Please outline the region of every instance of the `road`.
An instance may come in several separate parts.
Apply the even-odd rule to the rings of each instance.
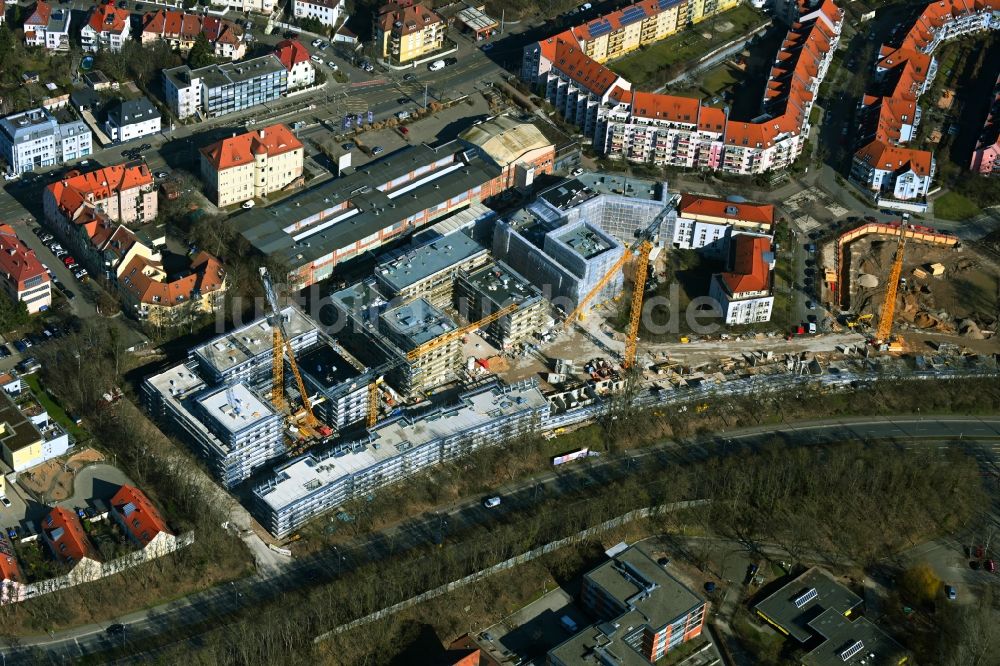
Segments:
[[[377,562],[401,551],[440,541],[469,528],[512,516],[535,503],[539,497],[551,498],[594,484],[607,483],[679,449],[695,460],[746,447],[763,445],[777,437],[804,445],[820,445],[852,439],[892,439],[915,446],[949,446],[941,441],[970,443],[985,440],[993,460],[1000,456],[1000,417],[925,417],[901,416],[816,421],[740,430],[687,443],[666,442],[623,456],[593,459],[581,465],[558,469],[495,490],[504,499],[497,509],[484,509],[481,497],[471,497],[381,531],[360,537],[315,557],[298,559],[283,570],[275,570],[233,583],[228,583],[149,609],[113,619],[128,626],[124,641],[139,645],[160,634],[184,635],[184,628],[208,621],[216,628],[231,614],[246,606],[261,606],[294,590],[319,584],[326,579],[346,573],[362,562]],[[109,637],[104,630],[113,621],[73,628],[46,636],[24,637],[17,648],[4,650],[8,664],[27,663],[40,649],[48,659],[67,661],[113,648],[122,637]]]

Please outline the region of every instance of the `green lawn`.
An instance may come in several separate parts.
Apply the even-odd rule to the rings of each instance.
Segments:
[[[65,428],[78,443],[89,439],[89,434],[75,423],[67,414],[63,408],[42,388],[37,374],[22,375],[22,379],[27,383],[38,400],[46,410],[51,418]]]
[[[610,68],[630,81],[635,89],[646,90],[657,87],[676,75],[674,66],[696,60],[715,48],[766,22],[766,18],[748,5],[740,5],[735,8],[630,54],[609,64]],[[732,29],[721,32],[716,28],[727,23],[732,24]],[[703,33],[711,33],[711,39],[704,38]]]
[[[970,199],[956,192],[948,192],[934,200],[933,205],[934,216],[940,218],[950,220],[961,221],[974,217],[982,212],[980,208]]]

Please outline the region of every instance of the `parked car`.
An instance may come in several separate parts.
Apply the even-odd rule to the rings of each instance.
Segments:
[[[322,58],[318,55],[314,54],[311,56],[311,60],[318,63],[322,62]]]
[[[407,127],[402,125],[399,129],[400,133],[405,136],[408,135],[409,131]]]
[[[169,174],[166,172],[162,171],[155,174],[156,178],[160,179],[167,178]]]
[[[47,233],[40,236],[40,238],[43,243],[47,243],[53,240],[53,235]]]
[[[373,147],[371,151],[372,155],[377,155],[381,154],[384,150],[383,147],[377,145]]]
[[[415,75],[411,73],[412,74],[408,74],[404,75],[403,80],[408,82],[413,81],[415,81],[417,77]]]
[[[487,498],[484,502],[484,506],[487,508],[495,508],[501,504],[501,498],[498,496],[494,496]]]
[[[12,526],[7,529],[7,534],[8,538],[12,540],[16,540],[19,536],[19,532],[16,526]],[[9,506],[9,499],[8,502],[5,506]]]
[[[88,271],[84,268],[75,272],[74,275],[78,280],[83,280],[89,276]]]
[[[26,351],[27,347],[21,340],[14,340],[12,343],[17,351],[18,353],[22,353]]]
[[[120,635],[126,633],[126,626],[120,623],[116,623],[111,625],[106,629],[106,633],[113,635]]]
[[[8,347],[4,344],[0,344],[0,358],[6,358],[12,355],[12,353]]]
[[[20,372],[24,374],[29,374],[37,371],[41,368],[41,364],[33,357],[29,357],[20,362],[17,367]]]
[[[951,585],[946,585],[944,589],[945,589],[946,599],[954,601],[957,597],[957,592],[955,587]]]
[[[64,264],[68,266],[69,264],[74,263],[75,263],[75,258],[72,257],[72,256],[68,256],[62,259],[62,260]]]
[[[31,340],[27,337],[25,337],[20,340],[20,341],[25,348],[29,348],[33,346],[33,344]]]
[[[72,271],[74,271],[80,266],[75,262],[71,262],[73,263],[67,264],[67,268]]]
[[[350,142],[347,142],[340,145],[343,150],[349,151],[353,149],[354,148],[354,144]]]
[[[10,500],[4,495],[0,495],[0,503],[2,503],[4,507],[10,508],[11,504]]]
[[[251,199],[244,202],[241,207],[244,209],[248,209],[253,208],[255,204],[254,200]]]

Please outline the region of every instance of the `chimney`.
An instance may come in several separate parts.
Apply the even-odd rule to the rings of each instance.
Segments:
[[[264,139],[265,137],[265,129],[261,129],[259,132],[259,135],[260,139]]]

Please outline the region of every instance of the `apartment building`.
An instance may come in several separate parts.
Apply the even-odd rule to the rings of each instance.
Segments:
[[[40,46],[52,51],[68,51],[70,46],[69,36],[71,28],[72,11],[60,8],[54,8],[44,0],[38,0],[33,7],[32,12],[24,21],[23,25],[25,44],[29,46]]]
[[[23,389],[13,396],[4,391],[0,391],[0,450],[4,462],[15,472],[21,472],[53,458],[66,454],[71,446],[68,433],[50,418],[47,411],[30,392]]]
[[[805,654],[799,660],[805,666],[899,666],[907,662],[910,656],[906,650],[877,626],[860,615],[863,600],[848,587],[840,583],[828,572],[818,567],[812,567],[791,580],[753,607],[759,618],[775,627],[782,635],[795,640]]]
[[[459,326],[454,319],[422,298],[418,298],[386,310],[378,316],[378,332],[405,354],[427,344],[434,342]],[[448,382],[458,376],[462,368],[462,342],[459,337],[443,342],[431,351],[423,353],[400,366],[398,371],[393,373],[397,379],[393,382],[402,394],[416,395]]]
[[[104,128],[108,137],[115,143],[122,143],[161,132],[162,122],[161,115],[154,105],[145,96],[134,100],[122,100],[116,103],[107,113],[107,117]]]
[[[92,151],[92,133],[85,123],[70,116],[67,110],[61,110],[58,117],[48,110],[42,107],[6,116],[0,120],[0,150],[12,174],[22,174],[38,168],[60,164],[89,156]]]
[[[330,27],[335,27],[342,15],[344,4],[339,0],[294,0],[293,5],[293,16],[297,19],[305,19],[310,18],[315,19],[324,25]]]
[[[667,568],[654,561],[643,545],[627,546],[623,543],[606,552],[611,559],[584,575],[581,596],[581,603],[598,622],[579,631],[575,635],[549,651],[547,663],[553,666],[579,666],[583,664],[609,664],[633,665],[654,663],[683,644],[702,634],[708,604],[679,580],[668,573]]]
[[[376,250],[382,245],[404,237],[436,220],[483,201],[503,191],[500,169],[477,154],[453,142],[432,147],[425,144],[408,146],[365,165],[346,175],[326,181],[268,207],[257,207],[233,218],[231,222],[239,233],[264,256],[275,257],[292,268],[286,280],[292,289],[300,289],[331,276],[336,266]]]
[[[261,57],[241,62],[209,66],[194,70],[185,65],[163,71],[165,94],[169,109],[180,119],[198,115],[216,117],[244,110],[282,97],[288,90],[287,70],[273,53]]]
[[[33,251],[19,239],[13,227],[7,224],[0,224],[0,281],[6,294],[14,301],[23,301],[30,315],[48,309],[51,304],[51,281],[44,267]]]
[[[696,99],[634,90],[631,83],[601,64],[601,54],[591,48],[599,57],[592,57],[586,48],[595,40],[593,22],[582,28],[571,29],[525,47],[521,78],[537,88],[569,122],[578,125],[599,152],[617,158],[672,167],[709,169],[741,174],[756,174],[789,166],[800,154],[809,130],[809,113],[839,41],[843,12],[829,0],[802,0],[796,21],[791,27],[775,59],[761,107],[761,113],[755,119],[743,121],[729,117],[723,109],[703,105]],[[633,11],[637,21],[648,13],[641,3],[621,11]],[[699,10],[689,1],[689,16],[712,6],[706,2]],[[597,32],[613,32],[610,23]]]
[[[226,386],[209,387],[194,371],[194,365],[181,364],[146,379],[142,387],[148,410],[168,428],[182,436],[205,461],[211,471],[225,488],[231,489],[248,479],[255,471],[285,452],[283,425],[284,417],[242,381]]]
[[[402,64],[427,57],[443,48],[446,30],[446,23],[442,17],[432,10],[412,0],[400,0],[382,6],[375,20],[374,30],[376,47],[380,58],[396,64]]]
[[[772,281],[771,272],[775,266],[770,237],[736,234],[729,241],[730,254],[728,271],[713,275],[709,295],[720,306],[727,326],[766,322],[770,320],[773,304]]]
[[[483,446],[499,445],[538,430],[545,422],[549,409],[547,401],[533,381],[512,385],[493,384],[464,393],[456,403],[434,407],[423,413],[399,416],[378,425],[363,439],[339,444],[325,451],[314,451],[276,467],[270,475],[253,487],[253,513],[271,534],[279,538],[286,536],[316,516],[342,505],[350,499],[364,496],[427,468],[468,454]]]
[[[738,233],[773,236],[774,218],[774,206],[769,204],[758,204],[683,193],[677,208],[677,214],[671,232],[671,240],[674,248],[700,250],[713,256],[724,257],[732,236]]]
[[[144,492],[133,486],[125,484],[121,486],[109,502],[110,508],[109,512],[112,518],[120,527],[134,545],[143,549],[161,533],[171,534],[162,516]]]
[[[310,86],[315,82],[315,69],[308,50],[296,39],[288,39],[278,43],[275,48],[274,54],[280,61],[287,71],[287,79],[288,89],[293,90]]]
[[[931,151],[906,147],[915,135],[921,119],[920,96],[929,89],[938,70],[938,63],[933,53],[940,44],[948,40],[1000,26],[1000,4],[995,0],[942,0],[927,4],[898,42],[883,43],[876,58],[873,92],[862,97],[858,147],[852,162],[850,180],[880,206],[921,213],[927,209],[926,201],[936,170],[936,162]]]
[[[98,562],[100,558],[95,547],[88,537],[77,514],[71,510],[61,507],[56,507],[44,518],[40,521],[41,535],[43,541],[49,548],[54,558],[65,565],[73,566],[85,560]]]
[[[972,156],[970,166],[971,171],[984,175],[991,175],[1000,173],[1000,78],[998,78],[994,91],[994,100]]]
[[[455,307],[467,321],[474,322],[514,304],[518,306],[516,310],[487,325],[481,330],[486,339],[501,349],[507,350],[529,340],[541,330],[547,315],[547,305],[540,290],[503,262],[497,261],[472,270],[462,270],[457,275],[455,291]]]
[[[86,213],[99,211],[101,215],[114,222],[131,225],[139,225],[151,222],[155,219],[158,211],[157,191],[152,174],[144,162],[113,165],[88,172],[70,171],[63,178],[48,185],[43,192],[43,205],[47,220],[74,226],[77,220]]]
[[[142,44],[147,45],[160,40],[165,41],[173,48],[183,53],[188,52],[193,46],[199,35],[204,35],[213,48],[214,56],[234,61],[241,60],[246,54],[246,44],[243,29],[232,21],[208,15],[192,14],[183,11],[160,9],[155,12],[146,13],[143,17],[140,38]]]
[[[302,179],[304,162],[304,147],[287,126],[282,124],[276,124],[227,138],[201,149],[201,172],[208,196],[220,208],[252,199],[261,198],[289,187]]]
[[[446,308],[452,306],[455,277],[461,271],[472,270],[489,262],[488,251],[462,231],[455,231],[428,243],[390,255],[389,259],[381,262],[375,269],[374,276],[379,289],[389,298],[408,300],[423,298],[436,308]]]
[[[318,345],[297,358],[298,364],[308,391],[321,398],[314,407],[314,413],[321,422],[339,431],[365,420],[368,413],[368,386],[375,379],[364,365],[339,345],[332,343]]]
[[[134,253],[128,261],[120,261],[117,267],[117,283],[123,302],[123,309],[138,319],[159,327],[168,327],[182,324],[200,316],[218,311],[222,306],[228,284],[226,271],[220,260],[204,251],[197,253],[180,272],[169,272],[158,252]]]
[[[128,10],[117,7],[113,0],[107,0],[103,4],[97,5],[91,9],[87,22],[81,29],[81,44],[84,51],[95,52],[102,49],[113,51],[120,51],[127,40],[131,39],[131,31],[130,14]]]

